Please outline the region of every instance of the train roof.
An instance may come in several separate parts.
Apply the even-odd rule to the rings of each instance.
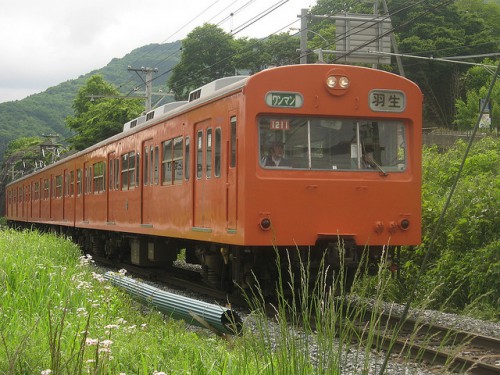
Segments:
[[[218,97],[239,89],[244,86],[250,76],[232,76],[218,79],[190,92],[190,101],[179,101],[168,103],[124,124],[123,131],[113,136],[103,140],[85,149],[75,153],[52,164],[48,165],[41,169],[36,170],[13,181],[9,184],[20,181],[28,177],[37,172],[66,162],[68,158],[75,158],[92,151],[98,148],[132,134],[155,124],[159,121],[176,115],[214,99]],[[195,91],[200,94],[191,96]]]

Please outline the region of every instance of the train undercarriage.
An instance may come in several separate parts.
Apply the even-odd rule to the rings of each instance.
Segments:
[[[301,287],[305,277],[312,285],[320,274],[329,284],[340,275],[349,286],[361,265],[369,273],[375,273],[382,258],[394,259],[394,249],[390,248],[387,254],[382,247],[361,248],[350,239],[336,238],[321,239],[314,247],[248,247],[209,243],[183,239],[148,236],[124,233],[41,224],[35,225],[31,223],[28,228],[50,232],[68,237],[80,246],[82,252],[115,264],[128,264],[134,267],[173,273],[184,265],[197,272],[201,281],[212,289],[240,295],[257,286],[262,296],[270,296],[276,294],[278,285]],[[10,225],[18,228],[26,226],[18,222]]]

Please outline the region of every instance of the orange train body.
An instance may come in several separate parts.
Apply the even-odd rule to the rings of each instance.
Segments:
[[[394,74],[362,67],[317,64],[287,66],[266,70],[249,77],[230,77],[213,82],[191,93],[189,102],[171,104],[151,112],[146,117],[127,123],[123,132],[9,184],[6,195],[7,219],[13,224],[37,224],[59,228],[63,232],[83,234],[95,245],[99,236],[129,239],[133,262],[140,264],[166,258],[162,253],[177,252],[182,248],[207,254],[220,254],[219,247],[230,253],[270,250],[274,246],[279,248],[310,247],[337,242],[339,238],[357,248],[419,244],[421,237],[421,128],[422,95],[415,83]],[[153,256],[137,255],[152,242],[157,244]],[[282,155],[269,155],[280,147]],[[163,240],[176,246],[159,246]]]

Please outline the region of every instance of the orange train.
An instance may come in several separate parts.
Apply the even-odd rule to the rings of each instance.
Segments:
[[[188,101],[169,103],[125,124],[123,132],[9,184],[6,195],[7,218],[11,225],[49,227],[77,239],[88,252],[129,261],[136,265],[169,267],[183,248],[190,263],[200,263],[204,280],[215,287],[229,288],[235,283],[243,285],[253,279],[252,272],[265,285],[271,287],[275,276],[275,250],[284,251],[299,249],[317,260],[327,251],[328,264],[337,268],[341,257],[347,267],[356,267],[365,249],[375,259],[384,246],[416,245],[421,239],[421,130],[422,94],[418,87],[409,80],[387,72],[355,66],[316,64],[272,68],[248,77],[241,76],[222,78],[191,92]]]

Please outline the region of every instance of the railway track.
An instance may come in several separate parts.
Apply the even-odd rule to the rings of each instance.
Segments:
[[[488,374],[500,374],[500,339],[481,335],[435,324],[431,322],[424,322],[418,319],[407,319],[403,325],[396,339],[391,344],[394,329],[399,322],[399,317],[385,312],[377,317],[381,321],[377,324],[379,328],[372,332],[376,337],[372,341],[378,350],[388,350],[392,344],[393,356],[414,359],[427,365],[438,373],[448,372],[484,375]],[[367,323],[367,319],[361,319],[357,328],[361,338]]]
[[[391,344],[393,332],[400,320],[398,315],[389,312],[375,313],[378,328],[369,333],[375,337],[370,341],[376,350],[388,350],[392,344],[392,357],[415,360],[424,364],[436,373],[451,372],[483,375],[488,374],[500,374],[500,339],[458,330],[418,319],[408,318],[403,325],[395,341]],[[113,263],[112,266],[125,268],[134,275],[163,283],[208,297],[213,298],[223,304],[228,302],[228,295],[223,292],[214,289],[202,283],[200,275],[198,271],[175,266],[169,272],[159,269],[147,269],[126,264],[119,264]],[[366,308],[363,314],[353,313],[357,322],[355,326],[359,337],[366,337],[366,328],[373,317],[372,312]],[[231,297],[231,302],[241,306],[245,305],[244,300]],[[358,308],[356,303],[351,305],[354,309]]]

